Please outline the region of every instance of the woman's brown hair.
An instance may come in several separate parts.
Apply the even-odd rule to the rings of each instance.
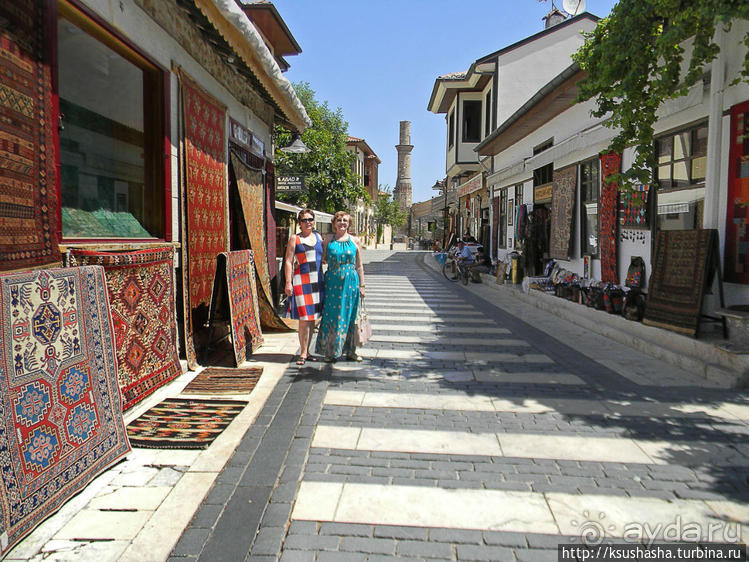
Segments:
[[[315,216],[314,212],[310,209],[301,209],[298,213],[297,217],[297,221],[300,222],[303,217],[307,214],[311,215],[311,218],[314,220]]]

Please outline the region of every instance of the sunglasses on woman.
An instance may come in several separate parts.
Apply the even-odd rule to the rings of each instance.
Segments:
[[[299,221],[305,223],[310,223],[314,222],[314,219],[312,218],[304,218]]]

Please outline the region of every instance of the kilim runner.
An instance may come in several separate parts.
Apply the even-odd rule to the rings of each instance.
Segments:
[[[186,209],[186,271],[187,303],[185,328],[186,332],[186,350],[191,368],[196,366],[193,337],[196,331],[207,319],[215,272],[216,256],[228,249],[227,230],[228,194],[226,180],[225,143],[225,107],[195,84],[184,72],[180,72],[180,83],[184,116],[185,154],[184,192]]]
[[[183,390],[183,394],[241,394],[251,392],[254,388],[263,372],[263,367],[228,368],[209,367],[199,373]]]
[[[290,331],[290,326],[277,313],[273,304],[273,297],[271,291],[265,240],[264,211],[264,190],[262,178],[262,171],[249,167],[237,154],[231,152],[231,164],[237,184],[237,189],[240,197],[245,225],[251,248],[254,256],[256,272],[260,287],[258,292],[261,324],[264,328],[282,331]]]
[[[577,176],[577,167],[573,165],[560,170],[554,171],[552,193],[552,207],[550,249],[550,256],[555,259],[569,259],[571,252],[572,231],[575,203],[575,196]]]
[[[605,181],[613,174],[618,174],[621,170],[621,154],[612,152],[601,155],[601,191],[599,209],[599,228],[601,275],[603,281],[619,284],[618,271],[617,240],[617,205],[618,183]]]
[[[0,275],[0,474],[0,528],[2,532],[0,555],[5,553],[104,470],[119,460],[130,450],[123,420],[120,393],[117,383],[117,362],[104,270],[96,265]]]
[[[59,261],[59,206],[54,158],[54,150],[50,68],[46,55],[49,50],[45,44],[52,35],[47,33],[45,13],[48,3],[36,0],[15,0],[11,2],[0,2],[0,117],[0,270],[31,268]]]
[[[79,250],[70,250],[69,265],[102,265],[105,270],[117,346],[118,372],[118,383],[123,394],[125,410],[136,404],[181,373],[176,341],[175,294],[173,276],[173,247],[163,247],[129,252],[103,252]]]
[[[205,400],[170,398],[150,409],[127,426],[127,433],[132,447],[176,449],[205,449],[217,438],[246,405],[246,401]]]

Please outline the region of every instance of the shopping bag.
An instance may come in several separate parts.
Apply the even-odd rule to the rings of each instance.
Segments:
[[[364,303],[363,297],[360,302],[359,308],[356,321],[356,343],[357,347],[363,347],[372,336],[372,329]]]

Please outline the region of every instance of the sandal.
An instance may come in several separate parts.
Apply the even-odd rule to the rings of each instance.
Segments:
[[[302,366],[303,365],[304,365],[307,359],[307,357],[305,357],[299,356],[297,360],[296,361],[296,365]]]
[[[330,363],[334,362],[335,358],[331,356],[324,356],[323,361],[327,363]]]
[[[354,353],[355,354],[348,354],[346,357],[347,360],[357,362],[362,362],[362,360],[363,360],[361,356]]]

